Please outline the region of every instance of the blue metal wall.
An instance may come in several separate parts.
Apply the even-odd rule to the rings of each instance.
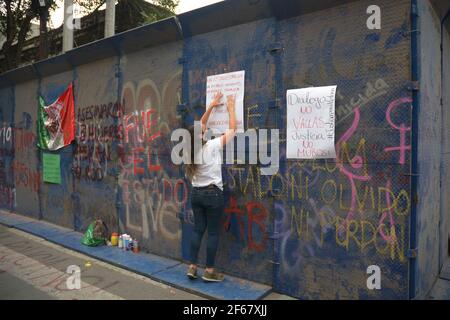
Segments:
[[[184,73],[186,77],[183,85],[188,88],[187,103],[189,109],[183,112],[187,122],[200,118],[204,110],[206,79],[208,75],[239,70],[246,70],[245,93],[245,129],[276,128],[278,111],[274,104],[276,83],[275,76],[275,57],[270,53],[271,45],[275,42],[276,20],[266,19],[197,36],[187,39],[184,44]],[[269,239],[273,232],[274,215],[270,214],[273,210],[273,199],[267,191],[270,187],[268,177],[261,176],[256,165],[229,165],[222,170],[227,192],[226,196],[227,204],[218,264],[226,266],[227,271],[264,283],[272,283],[274,254],[273,241]],[[188,249],[188,241],[184,241],[184,246]]]
[[[206,77],[213,74],[241,70],[246,70],[245,128],[280,128],[280,170],[275,176],[262,176],[258,166],[237,164],[223,167],[227,201],[217,263],[228,273],[272,285],[277,291],[302,298],[408,298],[408,265],[411,159],[410,6],[409,1],[378,1],[382,11],[382,30],[369,30],[366,26],[368,1],[337,1],[329,8],[316,8],[314,2],[299,8],[291,1],[229,1],[144,28],[137,29],[68,53],[60,57],[36,65],[38,79],[28,75],[26,68],[19,72],[28,81],[0,89],[0,118],[2,126],[20,127],[30,133],[27,139],[15,134],[16,144],[1,143],[0,206],[82,231],[94,217],[103,218],[111,229],[129,233],[139,239],[144,250],[177,259],[187,259],[193,224],[188,182],[184,180],[182,170],[170,162],[171,130],[199,118],[204,110]],[[299,87],[337,85],[336,140],[340,161],[293,161],[285,158],[286,90]],[[77,124],[77,142],[62,150],[62,186],[53,186],[40,182],[41,154],[34,148],[37,95],[42,94],[48,103],[56,98],[70,81],[74,81]],[[382,270],[382,290],[368,291],[366,268],[377,264]],[[11,167],[15,158],[23,179],[18,179]],[[95,48],[99,60],[93,61],[90,55]],[[15,84],[14,74],[3,77]]]
[[[15,204],[15,194],[13,166],[14,152],[14,109],[15,105],[14,98],[15,100],[14,88],[8,87],[10,88],[4,88],[0,90],[0,94],[1,98],[0,103],[0,123],[1,127],[0,132],[0,192],[0,206],[9,209],[13,209]]]
[[[369,298],[381,295],[385,298],[402,297],[407,287],[407,257],[410,198],[409,200],[409,153],[405,151],[405,158],[401,160],[399,152],[389,152],[386,148],[401,145],[399,130],[389,123],[389,114],[396,126],[410,127],[410,93],[407,89],[409,74],[409,39],[402,34],[409,30],[408,2],[380,2],[383,25],[381,31],[371,31],[362,27],[367,17],[361,14],[367,7],[369,2],[361,1],[350,6],[343,6],[286,20],[279,24],[279,32],[284,53],[281,59],[282,90],[298,87],[338,84],[336,114],[336,137],[340,163],[333,161],[285,161],[284,172],[287,180],[300,170],[303,174],[295,184],[303,188],[303,192],[282,197],[277,202],[280,238],[278,242],[280,271],[276,278],[276,285],[295,295],[307,298]],[[367,266],[374,264],[380,266],[385,280],[382,292],[367,291],[365,287]],[[409,133],[405,132],[405,144],[409,144]],[[284,117],[279,125],[286,123]]]
[[[15,87],[15,103],[11,105],[15,110],[13,120],[15,130],[14,133],[14,158],[13,163],[14,185],[16,190],[14,210],[28,216],[38,219],[40,218],[40,209],[39,192],[41,185],[40,157],[40,153],[35,146],[36,144],[36,96],[38,88],[38,81],[36,80]]]

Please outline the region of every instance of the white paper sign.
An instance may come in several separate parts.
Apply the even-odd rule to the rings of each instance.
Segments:
[[[336,158],[335,145],[335,96],[337,86],[328,86],[324,87],[314,87],[301,89],[287,90],[287,158],[304,159],[317,159]]]
[[[237,72],[215,75],[207,77],[206,102],[206,107],[207,109],[218,91],[222,92],[223,96],[222,101],[223,105],[215,108],[212,111],[208,121],[208,127],[213,129],[220,133],[225,133],[229,126],[229,117],[228,110],[226,106],[227,96],[230,95],[236,95],[235,106],[237,129],[238,132],[244,132],[244,112],[243,107],[244,99],[245,71],[237,71]]]

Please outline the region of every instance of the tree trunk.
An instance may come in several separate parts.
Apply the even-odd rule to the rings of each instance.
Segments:
[[[28,33],[30,29],[31,20],[33,19],[33,12],[30,10],[28,10],[26,15],[21,25],[20,30],[18,36],[16,48],[15,52],[16,60],[16,66],[20,65],[22,61],[22,50]]]
[[[48,10],[49,10],[47,6],[43,7],[41,7],[41,9],[39,13],[40,23],[40,36],[39,43],[38,58],[39,60],[46,59],[48,56],[48,35],[47,28]]]
[[[15,66],[14,65],[14,54],[12,54],[11,49],[14,38],[15,33],[14,32],[15,27],[14,25],[15,21],[12,10],[11,5],[12,1],[8,0],[6,0],[6,40],[2,47],[3,52],[5,56],[5,60],[6,66],[5,71],[10,69]]]

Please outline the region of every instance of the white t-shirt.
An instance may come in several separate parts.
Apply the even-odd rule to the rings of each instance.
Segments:
[[[213,184],[223,190],[222,173],[221,167],[222,163],[222,148],[221,137],[220,137],[207,141],[203,146],[202,150],[203,160],[201,164],[197,164],[196,172],[192,179],[192,183],[193,187],[204,187]]]

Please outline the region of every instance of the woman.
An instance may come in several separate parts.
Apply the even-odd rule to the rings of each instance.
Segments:
[[[229,130],[223,135],[214,139],[210,140],[205,143],[206,126],[210,115],[213,109],[221,105],[223,94],[219,92],[214,98],[207,110],[201,119],[201,129],[202,135],[198,137],[194,136],[194,128],[190,127],[191,139],[191,149],[190,164],[186,164],[186,174],[192,184],[192,190],[191,203],[194,215],[194,232],[191,241],[191,263],[187,272],[187,276],[191,279],[197,279],[197,264],[198,254],[203,236],[206,229],[208,234],[207,243],[207,247],[206,268],[202,277],[204,281],[215,282],[222,281],[225,277],[215,269],[215,259],[219,238],[220,221],[224,208],[223,186],[221,169],[222,159],[222,148],[234,138],[236,127],[235,104],[235,96],[227,96],[227,102],[226,104],[229,115]],[[202,146],[196,155],[194,151],[194,137],[202,140]],[[198,159],[203,160],[199,163]]]

